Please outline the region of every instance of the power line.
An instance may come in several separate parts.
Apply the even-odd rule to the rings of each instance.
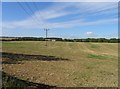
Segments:
[[[39,11],[39,8],[36,3],[37,2],[33,2],[33,4],[37,11],[38,9]],[[33,1],[35,0],[31,0]]]
[[[31,17],[33,21],[37,23],[39,25],[41,24],[38,22],[37,21],[34,17],[33,19],[32,13],[31,15],[22,4],[18,1],[19,2],[17,2],[19,6],[23,9],[26,14]]]
[[[28,15],[31,17],[33,13],[34,15],[34,12],[28,3],[25,2],[25,4],[30,11],[30,14],[27,10],[26,12],[26,8],[19,2],[17,2],[18,4],[27,14]],[[45,46],[47,46],[47,40],[48,30],[50,30],[45,28],[44,30],[46,31],[46,42]],[[37,17],[35,18],[36,17],[32,18],[34,17],[31,18],[36,22],[38,23],[36,24],[40,24],[36,21],[39,21]],[[34,2],[34,6],[37,10],[38,8],[38,6],[37,8]],[[39,12],[39,14],[40,14],[40,13]]]
[[[35,4],[37,3],[33,1],[35,0],[31,0],[34,2],[32,3],[36,10],[38,10],[39,17],[41,18],[43,18],[43,17],[39,11],[39,8],[37,4]],[[37,19],[41,20],[39,18]]]
[[[20,2],[17,2],[20,7],[30,16],[31,16],[26,10]]]
[[[49,45],[47,44],[47,40],[48,30],[49,30],[51,29],[46,29],[45,27],[44,31],[45,29],[46,38],[46,42],[45,46]],[[39,8],[35,2],[33,2],[33,4],[36,10],[39,10]],[[37,13],[40,15],[40,12]]]
[[[25,3],[26,5],[31,12],[31,14],[34,14],[34,12],[30,5],[26,2]],[[39,19],[36,15],[35,13],[36,22],[37,20],[39,24]],[[40,25],[41,25],[41,24],[40,23]]]
[[[31,12],[31,14],[34,14],[34,12],[30,6],[27,2],[24,2],[28,8]]]

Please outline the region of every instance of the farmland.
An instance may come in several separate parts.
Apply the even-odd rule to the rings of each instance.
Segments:
[[[96,86],[101,87],[117,87],[118,81],[118,44],[116,43],[98,43],[70,42],[51,42],[53,41],[48,42],[48,46],[45,46],[45,42],[43,41],[12,41],[8,42],[2,42],[2,50],[3,54],[2,63],[3,61],[2,67],[4,72],[19,79],[35,83],[37,83],[60,87],[92,87]]]

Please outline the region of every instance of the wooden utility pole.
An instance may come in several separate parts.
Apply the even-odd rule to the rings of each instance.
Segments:
[[[43,29],[46,31],[46,40],[45,38],[46,42],[45,46],[47,46],[47,37],[48,33],[47,33],[49,29],[45,29],[47,28]]]

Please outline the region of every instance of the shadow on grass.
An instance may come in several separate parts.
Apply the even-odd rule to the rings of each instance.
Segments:
[[[2,56],[2,59],[6,59],[1,62],[4,64],[19,64],[20,62],[18,61],[27,60],[34,60],[47,61],[67,61],[70,59],[56,57],[54,56],[50,56],[40,55],[36,55],[22,54],[11,53],[5,52],[1,52]]]
[[[31,82],[19,79],[17,77],[11,76],[7,74],[4,72],[2,72],[2,89],[15,89],[13,88],[20,89],[56,89],[56,86],[52,86],[44,84],[36,83]]]

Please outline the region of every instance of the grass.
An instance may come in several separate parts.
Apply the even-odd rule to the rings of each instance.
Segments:
[[[92,54],[88,54],[88,58],[99,59],[115,59],[115,57],[110,55],[102,55]]]
[[[91,44],[91,48],[99,48],[101,46],[98,44]]]
[[[34,89],[41,89],[39,88],[44,89],[51,89],[56,87],[54,86],[50,86],[48,85],[35,83],[23,80],[19,79],[16,77],[14,77],[4,72],[2,72],[2,89],[14,88],[21,89],[29,89],[27,88]]]
[[[95,86],[102,87],[116,87],[118,83],[117,81],[118,77],[117,73],[118,69],[118,64],[117,60],[118,56],[118,44],[116,43],[90,43],[70,42],[48,42],[48,46],[46,48],[45,43],[46,42],[38,41],[17,41],[11,42],[13,41],[9,42],[4,42],[2,43],[2,47],[4,54],[2,60],[3,58],[3,65],[2,63],[3,71],[6,73],[19,79],[20,79],[31,82],[36,83],[48,85],[60,87],[91,87]],[[63,59],[61,60],[54,60],[52,59]],[[51,61],[48,60],[50,59]],[[100,60],[95,60],[98,59]]]

